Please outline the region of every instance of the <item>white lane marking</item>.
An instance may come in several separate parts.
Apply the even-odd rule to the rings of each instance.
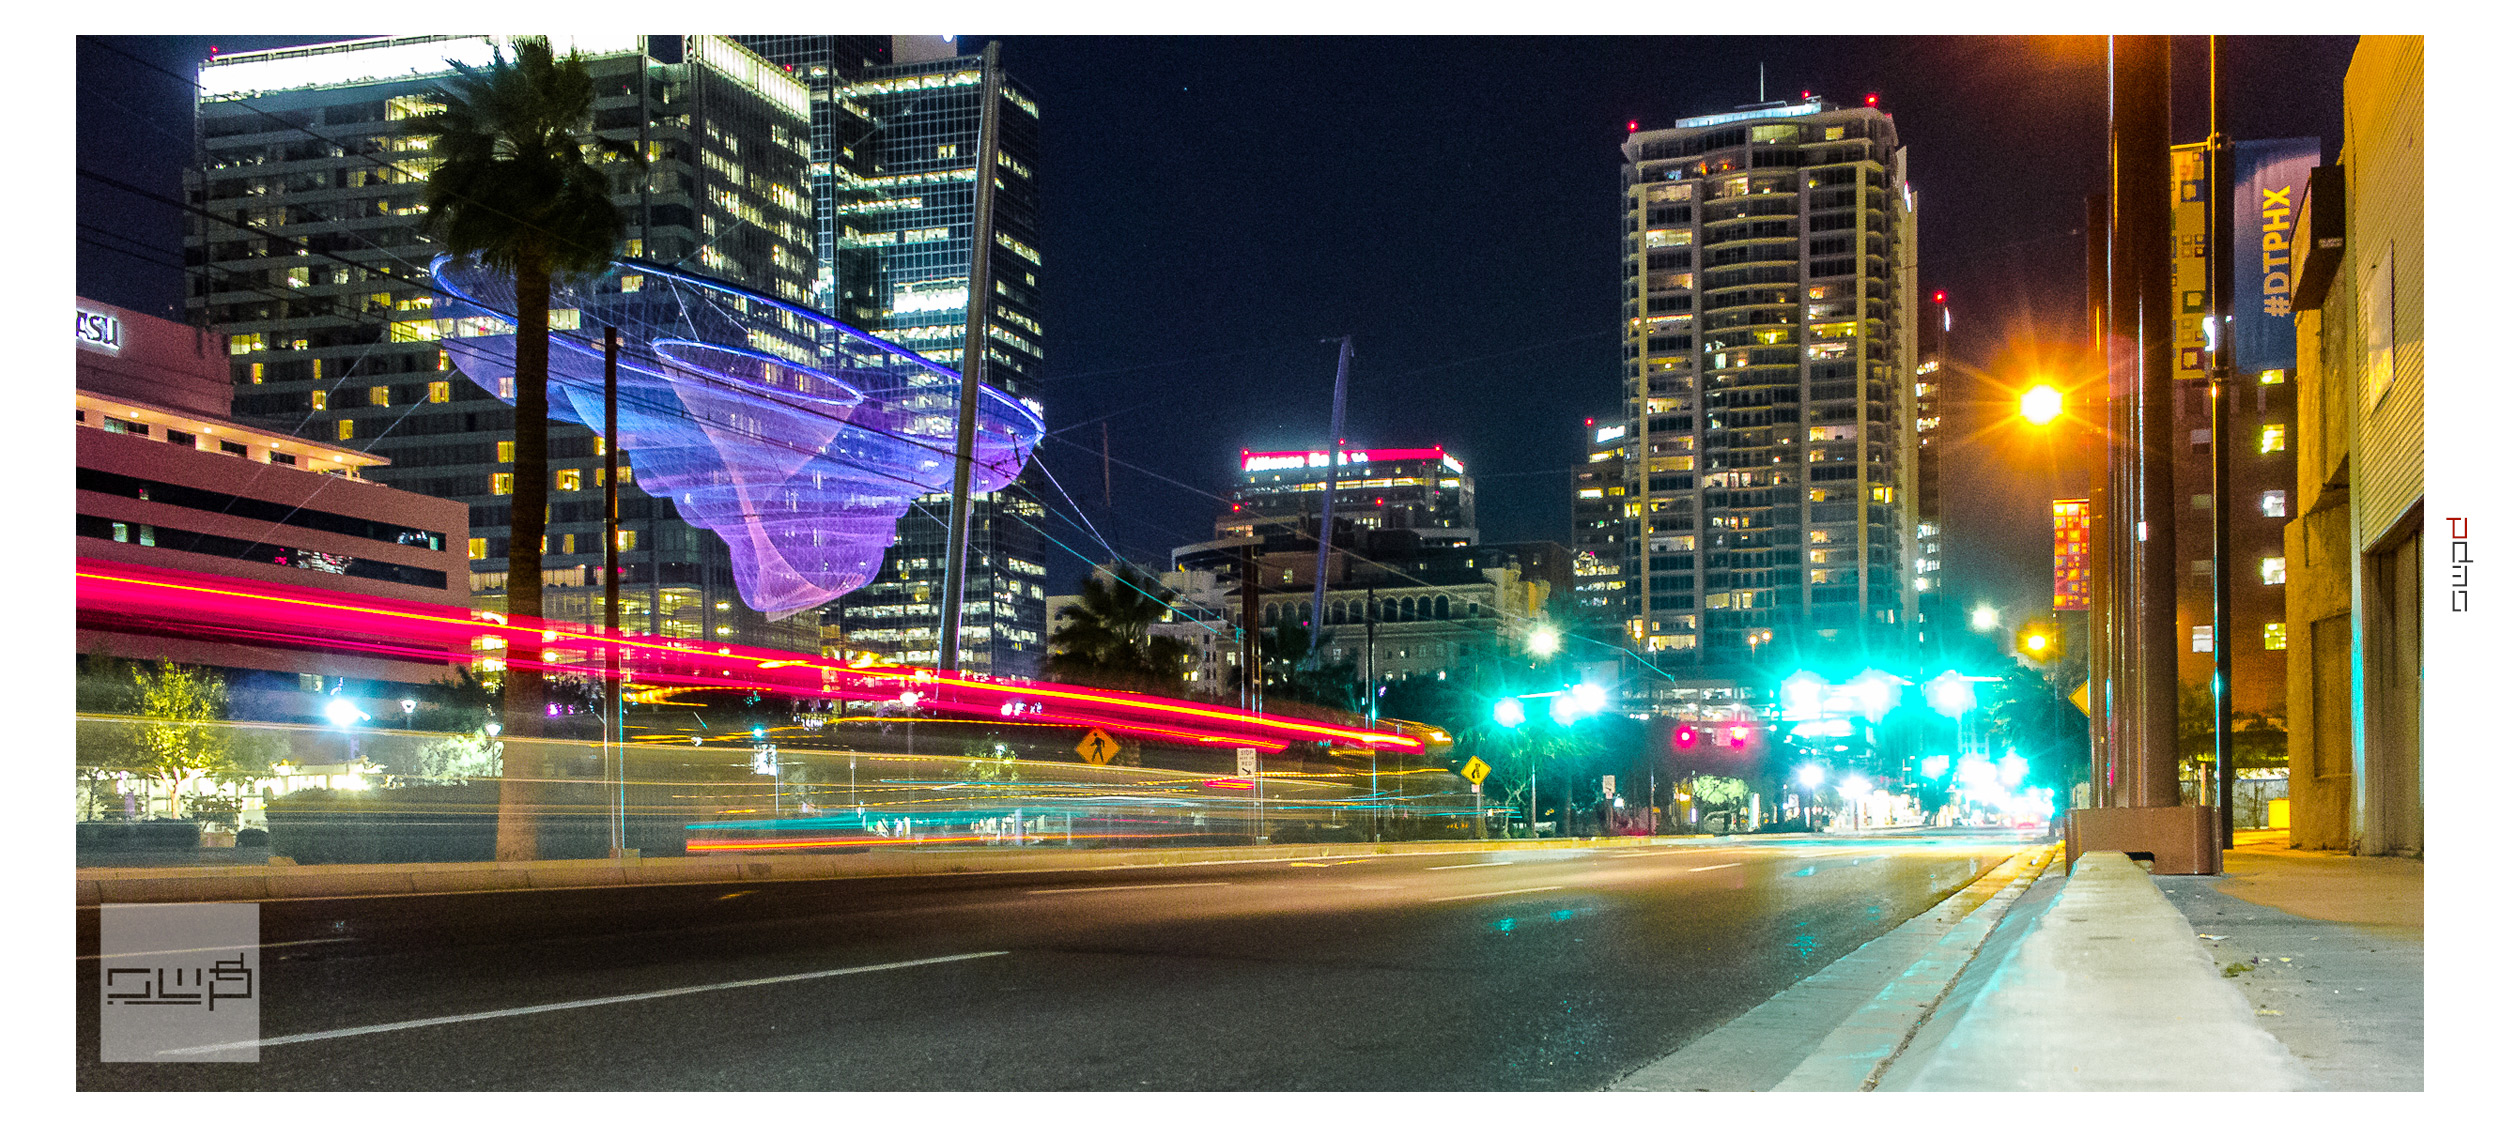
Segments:
[[[1739,866],[1739,863],[1731,863],[1707,866],[1688,869],[1685,871],[1692,872],[1704,872]]]
[[[216,947],[117,953],[112,957],[131,957],[202,952],[219,952],[241,948],[237,946]],[[266,949],[294,946],[347,942],[356,940],[349,938],[326,938],[324,939],[298,940],[259,944],[257,948]],[[99,960],[105,955],[78,955],[76,960]]]
[[[778,984],[1000,956],[1007,951],[988,951],[675,988],[632,994],[355,1027],[328,1031],[158,1051],[164,1055],[189,1055],[249,1048],[260,1048],[484,1020],[577,1009],[739,988]]]
[[[1545,886],[1460,895],[1436,897],[1430,900],[1435,902],[1470,899],[1562,889],[1565,885],[1549,885]]]
[[[1505,866],[1514,863],[1507,861],[1494,861],[1433,867],[1425,869],[1429,871],[1449,870],[1467,868],[1476,868],[1492,866]]]
[[[1113,892],[1215,886],[1229,886],[1228,880],[1207,882],[1161,883],[1151,884],[1031,890],[1025,894],[1032,895],[1066,894],[1092,892]]]

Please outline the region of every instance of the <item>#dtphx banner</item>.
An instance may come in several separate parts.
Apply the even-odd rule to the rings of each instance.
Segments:
[[[2304,199],[2310,170],[2319,163],[2320,145],[2316,138],[2239,141],[2233,145],[2234,177],[2233,305],[2235,365],[2242,373],[2292,368],[2295,358],[2292,309],[2292,236],[2297,213]]]

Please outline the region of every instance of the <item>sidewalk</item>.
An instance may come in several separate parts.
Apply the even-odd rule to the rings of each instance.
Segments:
[[[1879,1090],[2422,1090],[2422,861],[2299,852],[2286,848],[2281,830],[2237,833],[2222,876],[2149,876],[2117,854],[2100,852],[2079,860],[2070,879],[2048,872],[2015,906],[1878,1084]]]
[[[2248,1000],[2262,1027],[2283,1043],[2327,1090],[2419,1091],[2424,1084],[2423,860],[2386,857],[2361,857],[2288,849],[2283,830],[2237,833],[2222,877],[2163,876],[2153,880],[2193,926],[2216,963]]]

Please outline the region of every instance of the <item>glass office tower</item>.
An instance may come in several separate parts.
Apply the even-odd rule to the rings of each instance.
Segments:
[[[197,112],[198,160],[187,187],[198,214],[188,228],[190,320],[229,335],[237,417],[391,458],[371,476],[394,487],[464,501],[471,509],[467,583],[479,608],[501,610],[512,484],[512,409],[453,369],[439,340],[491,327],[436,316],[426,270],[438,247],[417,235],[425,179],[435,163],[420,140],[400,135],[407,119],[432,112],[426,94],[460,62],[484,65],[502,40],[483,36],[402,36],[221,56],[202,64]],[[648,153],[648,168],[612,165],[612,197],[629,221],[623,256],[655,259],[780,297],[805,300],[814,274],[813,204],[807,189],[809,91],[779,68],[724,37],[557,37],[556,50],[581,52],[596,80],[595,131]],[[720,540],[676,518],[671,503],[633,488],[628,462],[622,506],[622,617],[628,627],[689,639],[817,652],[821,629],[811,613],[771,623],[740,600]],[[560,620],[603,623],[603,445],[595,432],[551,422],[546,613]],[[579,323],[554,310],[557,331]]]

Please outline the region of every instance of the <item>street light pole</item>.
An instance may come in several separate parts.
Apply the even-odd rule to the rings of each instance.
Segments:
[[[2229,312],[2233,301],[2232,252],[2234,185],[2230,143],[2224,132],[2226,105],[2220,36],[2209,36],[2209,135],[2207,145],[2207,268],[2210,317],[2214,324],[2214,350],[2210,358],[2210,438],[2213,556],[2212,684],[2215,768],[2218,781],[2216,799],[2222,849],[2233,848],[2234,788],[2237,776],[2232,731],[2231,583],[2235,575],[2231,562],[2230,420],[2232,412],[2231,380],[2236,363]]]

